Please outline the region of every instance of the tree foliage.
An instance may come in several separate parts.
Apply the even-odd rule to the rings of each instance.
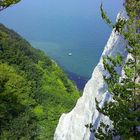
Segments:
[[[59,66],[49,58],[45,54],[39,50],[32,48],[30,44],[13,31],[8,29],[2,25],[0,25],[0,139],[5,140],[52,140],[54,132],[60,116],[62,113],[70,111],[73,107],[79,97],[79,93],[74,85],[67,77]]]
[[[140,26],[140,1],[134,0],[128,0],[125,4],[125,8],[128,16],[128,20],[120,19],[114,24],[110,21],[103,9],[101,4],[101,11],[103,19],[110,25],[114,28],[115,31],[122,35],[127,40],[128,44],[126,47],[129,56],[127,60],[125,60],[119,56],[120,57],[114,58],[108,56],[105,58],[103,60],[105,70],[107,70],[110,76],[108,77],[104,76],[104,78],[108,87],[108,90],[112,96],[112,101],[110,102],[105,102],[104,106],[101,109],[97,100],[96,101],[99,112],[109,117],[109,118],[112,122],[112,127],[102,122],[101,123],[96,133],[96,138],[103,140],[109,139],[111,140],[114,138],[128,140],[136,140],[140,139],[140,129],[139,131],[140,123],[140,36],[139,32]],[[122,67],[124,73],[123,77],[116,71],[117,67]],[[124,64],[122,63],[122,59],[126,63]]]
[[[13,5],[21,1],[22,0],[0,0],[0,11],[1,11],[11,6],[12,5]]]

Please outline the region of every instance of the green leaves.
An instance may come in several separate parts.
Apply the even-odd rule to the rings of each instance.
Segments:
[[[79,93],[76,88],[74,84],[70,81],[61,69],[53,62],[42,52],[31,47],[30,44],[23,39],[17,34],[15,32],[8,29],[2,25],[0,25],[0,113],[0,139],[6,139],[14,140],[18,139],[22,140],[39,139],[46,139],[50,140],[53,139],[53,135],[60,116],[63,112],[68,112],[72,109],[76,102],[79,97]]]
[[[116,136],[119,136],[121,140],[122,139],[140,139],[139,130],[136,128],[140,126],[139,119],[140,121],[140,100],[139,102],[140,96],[140,85],[139,81],[140,73],[140,49],[139,34],[138,30],[140,27],[139,13],[140,5],[140,1],[135,0],[131,0],[126,2],[125,7],[127,11],[129,18],[128,20],[118,19],[117,23],[113,25],[113,28],[118,32],[125,38],[129,45],[125,47],[128,52],[129,56],[127,60],[123,60],[123,59],[119,53],[115,58],[108,56],[105,58],[103,58],[103,62],[105,70],[109,73],[110,77],[104,77],[108,87],[108,91],[112,94],[113,100],[114,101],[109,102],[105,102],[104,107],[100,108],[97,101],[96,102],[98,111],[105,115],[109,117],[109,118],[112,122],[113,126],[111,129],[106,127],[108,126],[107,125],[101,122],[101,124],[99,127],[95,136],[100,139],[112,139]],[[120,77],[115,68],[117,66],[122,66],[124,72],[123,77]],[[110,27],[110,22],[106,16],[106,14],[103,10],[101,4],[101,13],[103,18],[109,25]]]
[[[105,20],[107,24],[109,24],[112,28],[112,22],[111,21],[107,16],[104,10],[103,9],[103,5],[101,3],[100,7],[101,15],[103,19],[104,20]]]
[[[123,30],[126,24],[126,20],[119,18],[117,22],[113,25],[113,27],[115,31],[115,32],[122,33]]]
[[[33,111],[35,115],[35,117],[36,115],[38,119],[42,119],[45,115],[43,108],[41,105],[37,105],[34,109]]]
[[[8,7],[21,1],[22,0],[1,0],[0,3],[0,11],[1,11]]]
[[[122,33],[123,30],[126,24],[126,20],[124,19],[119,18],[117,22],[114,24],[112,22],[108,17],[106,13],[103,8],[103,6],[101,3],[100,7],[101,15],[103,20],[112,28],[113,28],[115,32]]]

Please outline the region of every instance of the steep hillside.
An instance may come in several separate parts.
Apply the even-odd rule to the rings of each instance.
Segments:
[[[59,119],[60,115],[64,112],[68,112],[74,107],[75,103],[79,96],[79,94],[76,88],[73,84],[67,77],[62,70],[58,67],[56,63],[51,60],[42,52],[31,47],[29,43],[13,31],[0,24],[0,139],[11,140],[37,140],[35,139],[44,140],[52,140],[54,131]]]

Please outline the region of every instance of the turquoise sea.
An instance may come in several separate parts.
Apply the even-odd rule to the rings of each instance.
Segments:
[[[99,7],[102,1],[104,8],[107,12],[110,18],[114,21],[119,10],[122,9],[122,4],[123,0],[112,1],[100,0],[37,0],[39,1],[31,0],[23,0],[20,3],[5,10],[0,13],[0,22],[8,27],[13,29],[21,35],[31,43],[34,47],[42,50],[59,64],[69,76],[69,77],[75,81],[81,90],[86,82],[90,77],[94,68],[98,62],[102,52],[111,32],[111,30],[104,22],[101,18],[100,13]]]

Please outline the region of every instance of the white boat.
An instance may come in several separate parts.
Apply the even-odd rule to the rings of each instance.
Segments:
[[[72,53],[68,53],[69,56],[72,56]]]

